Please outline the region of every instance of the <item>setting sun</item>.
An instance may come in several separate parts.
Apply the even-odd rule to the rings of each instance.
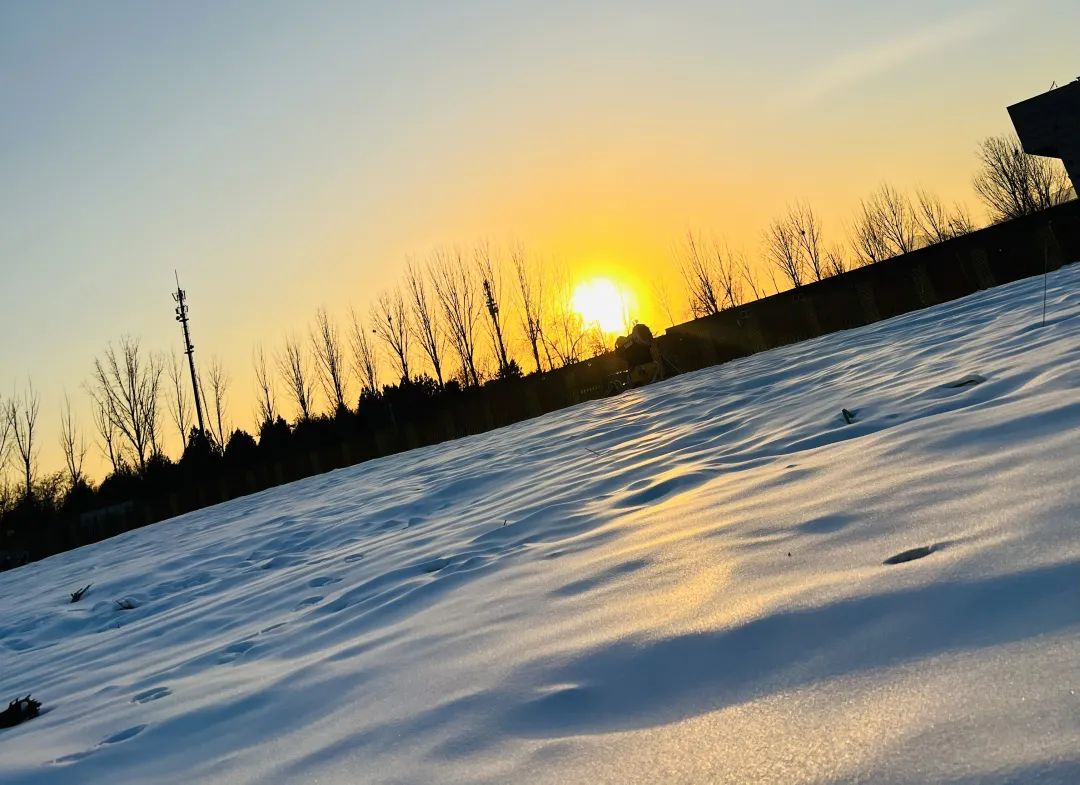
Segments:
[[[604,333],[620,333],[627,330],[634,301],[633,294],[627,287],[618,285],[609,278],[595,278],[578,284],[573,293],[571,303],[574,310],[579,313],[586,325],[597,325]]]

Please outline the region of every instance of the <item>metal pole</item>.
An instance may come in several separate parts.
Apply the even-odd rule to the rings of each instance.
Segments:
[[[1044,273],[1043,284],[1044,282],[1043,293],[1042,322],[1041,327],[1045,327],[1046,322],[1047,300],[1047,286],[1048,264],[1048,240],[1044,240]]]
[[[173,272],[176,276],[177,290],[173,295],[173,299],[177,304],[176,311],[176,320],[181,323],[184,337],[184,352],[188,358],[199,430],[200,435],[205,436],[204,420],[199,389],[193,355],[194,348],[190,340],[188,317],[188,307],[186,303],[186,292],[179,287],[178,273]]]
[[[499,307],[495,299],[492,285],[490,281],[485,278],[482,283],[482,285],[485,295],[486,305],[492,321],[497,342],[498,354],[498,360],[500,364],[500,371],[505,373],[508,364],[508,360],[505,349],[498,316],[499,312]]]

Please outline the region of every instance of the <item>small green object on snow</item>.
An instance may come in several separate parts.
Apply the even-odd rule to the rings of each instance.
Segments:
[[[856,412],[843,408],[842,411],[842,415],[844,419],[847,424],[853,424],[856,420]]]

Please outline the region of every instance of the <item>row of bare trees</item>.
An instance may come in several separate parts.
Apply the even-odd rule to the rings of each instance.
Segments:
[[[16,389],[8,399],[0,399],[0,501],[6,502],[13,497],[6,474],[7,467],[14,467],[18,476],[18,496],[30,499],[39,480],[38,458],[41,445],[39,421],[40,409],[40,396],[30,380],[21,391]],[[62,475],[68,488],[85,482],[84,464],[88,449],[85,437],[76,424],[69,396],[65,393],[59,420],[59,440],[65,464]]]
[[[0,400],[0,463],[0,472],[10,464],[17,465],[25,495],[29,496],[32,492],[39,448],[37,423],[40,407],[40,398],[29,380],[22,391],[16,390],[8,400]]]
[[[571,278],[565,269],[539,263],[517,248],[502,254],[486,244],[469,250],[439,249],[422,262],[410,261],[401,282],[373,300],[364,315],[352,308],[343,322],[321,307],[306,332],[288,334],[277,352],[257,345],[252,356],[255,385],[254,411],[258,430],[268,424],[279,434],[283,414],[295,424],[337,416],[363,406],[364,397],[390,396],[384,384],[398,385],[394,400],[408,400],[419,389],[429,396],[450,385],[465,387],[522,374],[514,353],[527,358],[538,372],[560,367],[607,348],[598,328],[591,328],[571,306]],[[184,453],[193,445],[192,435],[200,418],[204,429],[190,467],[202,466],[207,445],[228,461],[228,444],[254,443],[251,437],[231,427],[232,375],[216,356],[203,360],[194,374],[198,397],[194,395],[187,365],[181,355],[150,351],[136,338],[124,337],[107,345],[93,361],[91,377],[82,385],[90,405],[85,429],[78,423],[71,398],[65,394],[58,421],[64,470],[45,474],[39,472],[41,400],[32,384],[0,399],[0,518],[30,527],[37,520],[59,520],[63,509],[78,511],[128,492],[136,475],[151,484],[171,475],[173,459],[166,456],[166,443],[178,438]],[[94,490],[84,468],[94,442],[107,464],[107,476],[117,479]],[[378,417],[387,409],[372,407],[364,415]],[[306,434],[325,432],[316,423]],[[414,387],[402,391],[403,381]]]
[[[869,198],[862,200],[853,226],[851,242],[855,260],[858,265],[870,264],[971,232],[975,227],[970,215],[963,205],[946,206],[938,196],[919,188],[914,199],[888,184],[883,184]]]
[[[98,446],[113,473],[128,467],[144,473],[149,462],[164,454],[163,408],[168,408],[168,417],[182,445],[186,444],[195,423],[194,403],[186,368],[179,356],[146,351],[137,339],[123,336],[117,344],[109,344],[93,364],[93,375],[85,385],[91,404],[91,413]],[[227,409],[231,378],[219,358],[211,357],[197,377],[207,436],[214,444],[225,444],[231,428]],[[61,440],[70,482],[84,480],[83,463],[87,452],[85,438],[78,432],[69,401],[65,395],[65,410],[61,419]]]
[[[712,314],[741,304],[787,287],[795,288],[845,272],[852,267],[870,264],[972,231],[974,225],[967,211],[958,205],[948,209],[936,195],[920,189],[913,200],[889,184],[883,184],[869,197],[861,201],[852,226],[847,251],[841,242],[826,242],[822,219],[808,202],[794,202],[784,214],[771,222],[762,236],[762,266],[753,266],[744,254],[734,252],[720,241],[704,239],[690,232],[679,252],[679,264],[686,288],[690,312],[696,316]]]
[[[934,193],[919,188],[913,197],[886,183],[860,202],[848,234],[848,244],[824,241],[821,218],[807,202],[795,202],[765,230],[762,241],[762,257],[772,290],[779,291],[782,285],[794,288],[841,273],[852,267],[871,264],[974,231],[976,225],[966,207],[959,204],[948,206]],[[974,189],[985,205],[992,222],[1025,216],[1063,202],[1074,196],[1066,172],[1058,161],[1025,154],[1016,137],[989,137],[978,148],[979,169],[973,181]],[[685,282],[690,312],[696,316],[712,314],[762,296],[765,290],[759,281],[762,271],[751,266],[745,256],[732,252],[724,243],[689,233],[678,253],[678,262]]]
[[[436,249],[424,263],[409,259],[401,283],[378,294],[364,318],[351,308],[346,329],[323,307],[317,311],[307,338],[291,333],[271,360],[260,345],[252,354],[259,424],[272,421],[283,413],[276,399],[280,387],[297,422],[310,419],[321,411],[316,399],[321,391],[327,414],[344,412],[359,395],[376,395],[384,382],[397,383],[427,374],[440,389],[451,382],[463,387],[479,385],[490,379],[517,376],[522,372],[514,354],[515,343],[537,372],[564,366],[606,349],[606,340],[596,327],[585,324],[571,304],[571,280],[564,270],[553,265],[531,263],[523,249],[513,248],[503,255],[487,243],[468,251],[458,248]]]

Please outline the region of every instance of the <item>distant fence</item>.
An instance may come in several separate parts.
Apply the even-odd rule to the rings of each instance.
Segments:
[[[1030,216],[1003,223],[895,258],[669,328],[659,339],[661,350],[683,373],[779,346],[862,325],[962,297],[974,292],[1059,268],[1066,262],[1080,260],[1080,202],[1074,201]],[[176,515],[312,475],[394,453],[494,429],[604,395],[611,376],[626,366],[611,353],[568,367],[466,391],[434,410],[417,415],[397,412],[394,423],[312,451],[286,450],[239,470],[225,470],[213,482],[188,485],[153,499],[133,501],[94,511],[62,525],[38,543],[35,556],[61,551]]]

